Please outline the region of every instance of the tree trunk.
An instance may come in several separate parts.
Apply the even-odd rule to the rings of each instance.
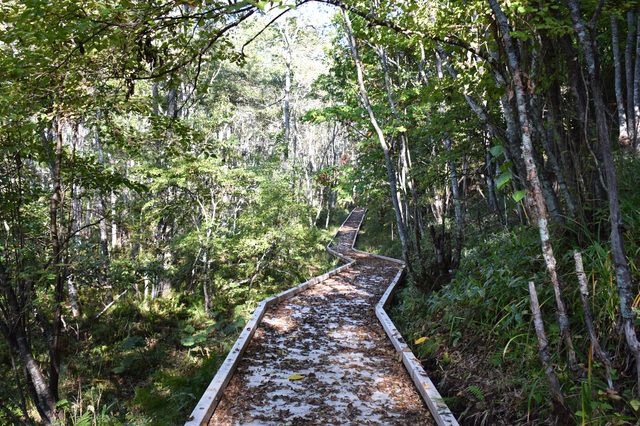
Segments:
[[[208,251],[206,248],[203,255],[203,279],[202,283],[203,287],[204,303],[204,307],[206,313],[212,307],[210,296],[208,289]]]
[[[24,327],[26,320],[25,316],[29,310],[22,305],[9,281],[2,259],[0,259],[0,285],[7,303],[10,316],[14,321],[8,323],[0,322],[2,332],[7,341],[18,354],[23,365],[23,370],[28,389],[39,413],[42,418],[43,423],[48,424],[56,420],[56,403],[57,399],[34,357],[26,337],[26,331]]]
[[[621,146],[630,146],[630,141],[627,129],[627,121],[624,103],[623,87],[622,82],[622,65],[620,48],[619,43],[619,27],[617,18],[613,13],[610,18],[611,22],[612,32],[613,51],[615,74],[615,89],[617,105],[618,115],[619,142]]]
[[[460,264],[461,256],[463,233],[463,225],[461,200],[456,167],[453,160],[449,160],[448,165],[450,173],[451,186],[454,203],[454,212],[456,223],[455,246],[455,250],[453,254],[452,265],[452,269],[457,269]],[[445,137],[445,145],[448,152],[451,153],[451,141],[449,137]]]
[[[116,197],[115,192],[112,191],[110,196],[111,206],[111,248],[114,249],[119,246],[118,241],[117,227],[116,216]]]
[[[605,365],[605,374],[609,388],[614,389],[611,372],[611,361],[609,355],[601,347],[591,316],[589,304],[589,295],[587,279],[586,275],[584,271],[582,256],[580,252],[574,249],[574,256],[576,273],[578,278],[583,312],[586,326],[590,336],[592,353]]]
[[[551,357],[548,340],[545,332],[535,285],[531,280],[529,283],[530,303],[534,320],[534,327],[536,332],[539,345],[539,352],[541,360],[545,369],[545,373],[552,395],[554,407],[561,421],[563,420],[567,422],[572,418],[571,412],[567,406],[558,380],[553,370],[553,366],[551,363]]]
[[[285,42],[285,50],[284,54],[285,62],[285,76],[284,99],[284,138],[283,142],[285,149],[285,160],[287,160],[289,155],[289,147],[291,133],[290,118],[291,115],[290,110],[291,76],[291,57],[292,55],[288,27],[288,21],[284,18],[284,30],[282,35]],[[294,142],[292,152],[293,161],[295,162],[297,153],[296,152],[297,148]]]
[[[620,316],[627,343],[636,360],[636,372],[639,385],[637,391],[640,397],[640,343],[637,338],[634,323],[636,316],[632,308],[634,298],[633,294],[630,269],[626,256],[622,236],[622,223],[618,195],[616,174],[606,120],[606,108],[602,95],[594,51],[592,44],[586,33],[577,0],[568,0],[569,9],[573,27],[583,49],[587,66],[595,107],[597,132],[604,160],[605,174],[607,182],[611,230],[611,243],[616,275],[616,283],[621,306]]]
[[[59,380],[61,356],[62,318],[62,306],[64,298],[64,280],[65,270],[62,254],[63,246],[60,237],[60,228],[58,222],[59,209],[62,210],[62,190],[61,183],[63,142],[62,125],[60,117],[56,121],[56,142],[54,166],[52,171],[53,181],[53,193],[50,202],[50,228],[52,249],[53,265],[55,272],[55,288],[54,295],[55,305],[53,323],[53,342],[50,356],[49,387],[51,393],[57,402],[58,399],[58,384]]]
[[[409,228],[409,216],[413,217],[413,222],[415,238],[414,243],[414,249],[417,254],[419,259],[422,260],[422,250],[420,245],[422,228],[419,210],[418,195],[415,189],[415,183],[410,172],[411,167],[409,145],[406,132],[399,132],[399,138],[401,143],[400,152],[400,158],[401,174],[403,182],[401,186],[405,208],[405,228]],[[397,124],[401,124],[399,112],[395,103],[390,79],[388,69],[388,61],[386,52],[383,48],[379,48],[378,53],[380,57],[384,74],[385,88],[390,107]],[[407,187],[411,193],[413,211],[409,214],[409,197],[407,191]]]
[[[505,49],[515,94],[522,141],[522,150],[529,184],[536,209],[538,225],[544,259],[553,285],[557,309],[557,317],[561,336],[567,348],[570,363],[572,366],[576,365],[576,356],[573,347],[567,312],[556,269],[556,261],[550,241],[550,235],[548,225],[547,206],[542,192],[534,159],[531,132],[531,126],[527,109],[527,101],[525,93],[523,76],[511,37],[507,18],[496,0],[488,0],[500,29],[502,43]]]
[[[368,113],[372,124],[375,130],[384,154],[391,197],[396,217],[398,232],[401,241],[404,258],[410,275],[416,279],[411,263],[410,249],[405,226],[402,219],[401,208],[398,202],[397,195],[397,189],[396,174],[391,155],[385,136],[377,121],[370,103],[364,83],[363,71],[358,52],[349,17],[345,10],[341,9],[348,37],[347,38],[354,60],[356,68],[358,82],[361,98]]]
[[[636,126],[635,125],[634,96],[634,70],[633,51],[635,32],[634,12],[630,9],[627,13],[627,22],[628,26],[627,41],[625,52],[625,68],[626,76],[627,98],[627,124],[628,136],[634,144],[636,139],[635,130]]]
[[[69,295],[69,299],[73,317],[77,318],[80,317],[81,313],[78,301],[77,292],[77,287],[74,278],[71,274],[67,276],[67,286]]]
[[[635,138],[633,146],[637,147],[640,138],[639,133],[640,135],[640,31],[637,30],[640,28],[640,13],[638,17],[636,29],[636,40],[634,78],[634,94],[633,98],[634,116],[634,131],[633,133]]]

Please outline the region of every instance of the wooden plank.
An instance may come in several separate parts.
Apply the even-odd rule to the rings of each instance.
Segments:
[[[353,264],[355,260],[330,248],[331,242],[327,246],[328,252],[348,263],[342,266],[261,302],[258,306],[214,378],[191,414],[185,426],[206,425],[214,412],[238,364],[266,311],[271,306],[296,295],[314,285],[324,281],[341,272]],[[403,362],[414,383],[430,410],[434,418],[439,425],[458,425],[456,420],[422,367],[386,313],[384,308],[404,273],[404,269],[401,269],[376,306],[376,314],[396,350],[402,357]],[[402,261],[353,249],[362,221],[358,225],[355,237],[351,243],[351,247],[354,251],[404,265]],[[352,212],[343,223],[339,229],[343,226],[351,216]]]
[[[271,306],[296,295],[314,285],[324,281],[341,272],[353,264],[354,260],[340,253],[329,248],[330,242],[327,249],[330,253],[348,263],[322,275],[314,278],[270,298],[263,300],[256,309],[220,368],[189,417],[184,426],[191,426],[206,425],[211,417],[222,397],[224,390],[228,384],[238,364],[266,311]],[[342,225],[350,218],[350,214]]]
[[[402,358],[403,362],[413,381],[417,389],[420,393],[439,426],[457,426],[458,422],[455,418],[432,382],[422,367],[421,363],[415,356],[387,314],[384,308],[404,273],[404,269],[401,269],[376,306],[376,315],[378,318],[397,352]]]

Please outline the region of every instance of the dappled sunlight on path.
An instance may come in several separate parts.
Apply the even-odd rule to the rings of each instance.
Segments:
[[[399,271],[399,264],[351,250],[364,211],[356,210],[338,233],[333,249],[357,260],[354,264],[328,279],[313,286],[291,298],[271,306],[266,312],[209,423],[215,425],[288,425],[339,424],[365,425],[384,424],[407,425],[426,425],[435,423],[375,315],[375,305]]]

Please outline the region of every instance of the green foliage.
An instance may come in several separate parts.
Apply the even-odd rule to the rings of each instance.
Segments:
[[[436,385],[463,417],[472,414],[472,407],[499,410],[485,395],[502,389],[508,399],[507,389],[515,388],[529,396],[524,399],[512,398],[509,403],[532,418],[546,419],[550,412],[547,384],[539,360],[535,333],[533,329],[526,283],[530,280],[544,284],[537,287],[550,346],[555,348],[559,343],[559,329],[554,320],[554,297],[548,285],[536,230],[528,228],[507,229],[494,227],[490,232],[479,230],[467,236],[470,241],[460,268],[454,280],[429,298],[410,284],[396,294],[398,303],[392,312],[392,318],[410,342],[427,337],[412,349],[426,366],[437,366],[431,369]],[[562,371],[557,371],[567,399],[578,418],[588,422],[613,422],[636,421],[635,395],[629,390],[619,393],[608,390],[603,365],[591,358],[589,338],[584,327],[572,256],[572,247],[588,235],[587,243],[581,242],[590,293],[590,306],[601,344],[611,354],[620,344],[616,329],[619,305],[609,244],[604,238],[583,228],[581,234],[567,234],[555,251],[566,254],[560,257],[560,275],[565,283],[565,296],[572,313],[571,323],[576,349],[583,365],[588,366],[589,380],[575,377]],[[632,236],[638,227],[637,215],[638,197],[623,184],[621,203],[627,212],[627,233]],[[473,381],[473,375],[455,384],[437,380],[441,376],[437,371],[441,369],[459,377],[470,368],[468,364],[476,356],[473,371],[488,371],[481,385]],[[631,264],[636,262],[637,241],[628,240]],[[618,371],[614,371],[614,382],[628,384],[632,373],[624,380]],[[554,353],[553,363],[562,365],[562,353]],[[601,213],[602,226],[606,227],[607,211]],[[633,170],[634,166],[623,171],[623,176]]]
[[[364,220],[356,241],[356,248],[360,250],[382,255],[395,258],[402,258],[402,248],[397,233],[397,229],[392,231],[392,225],[395,220],[394,212],[387,206],[376,205],[373,202],[367,206],[369,209]],[[392,239],[392,232],[396,233]]]

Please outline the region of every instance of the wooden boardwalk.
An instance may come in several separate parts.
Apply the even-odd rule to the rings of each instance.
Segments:
[[[313,425],[328,424],[351,425],[430,425],[436,423],[402,363],[402,357],[391,344],[375,313],[376,305],[398,273],[401,264],[351,249],[365,211],[357,208],[340,229],[331,248],[357,261],[329,278],[314,284],[294,296],[267,308],[234,373],[209,421],[210,425]]]

